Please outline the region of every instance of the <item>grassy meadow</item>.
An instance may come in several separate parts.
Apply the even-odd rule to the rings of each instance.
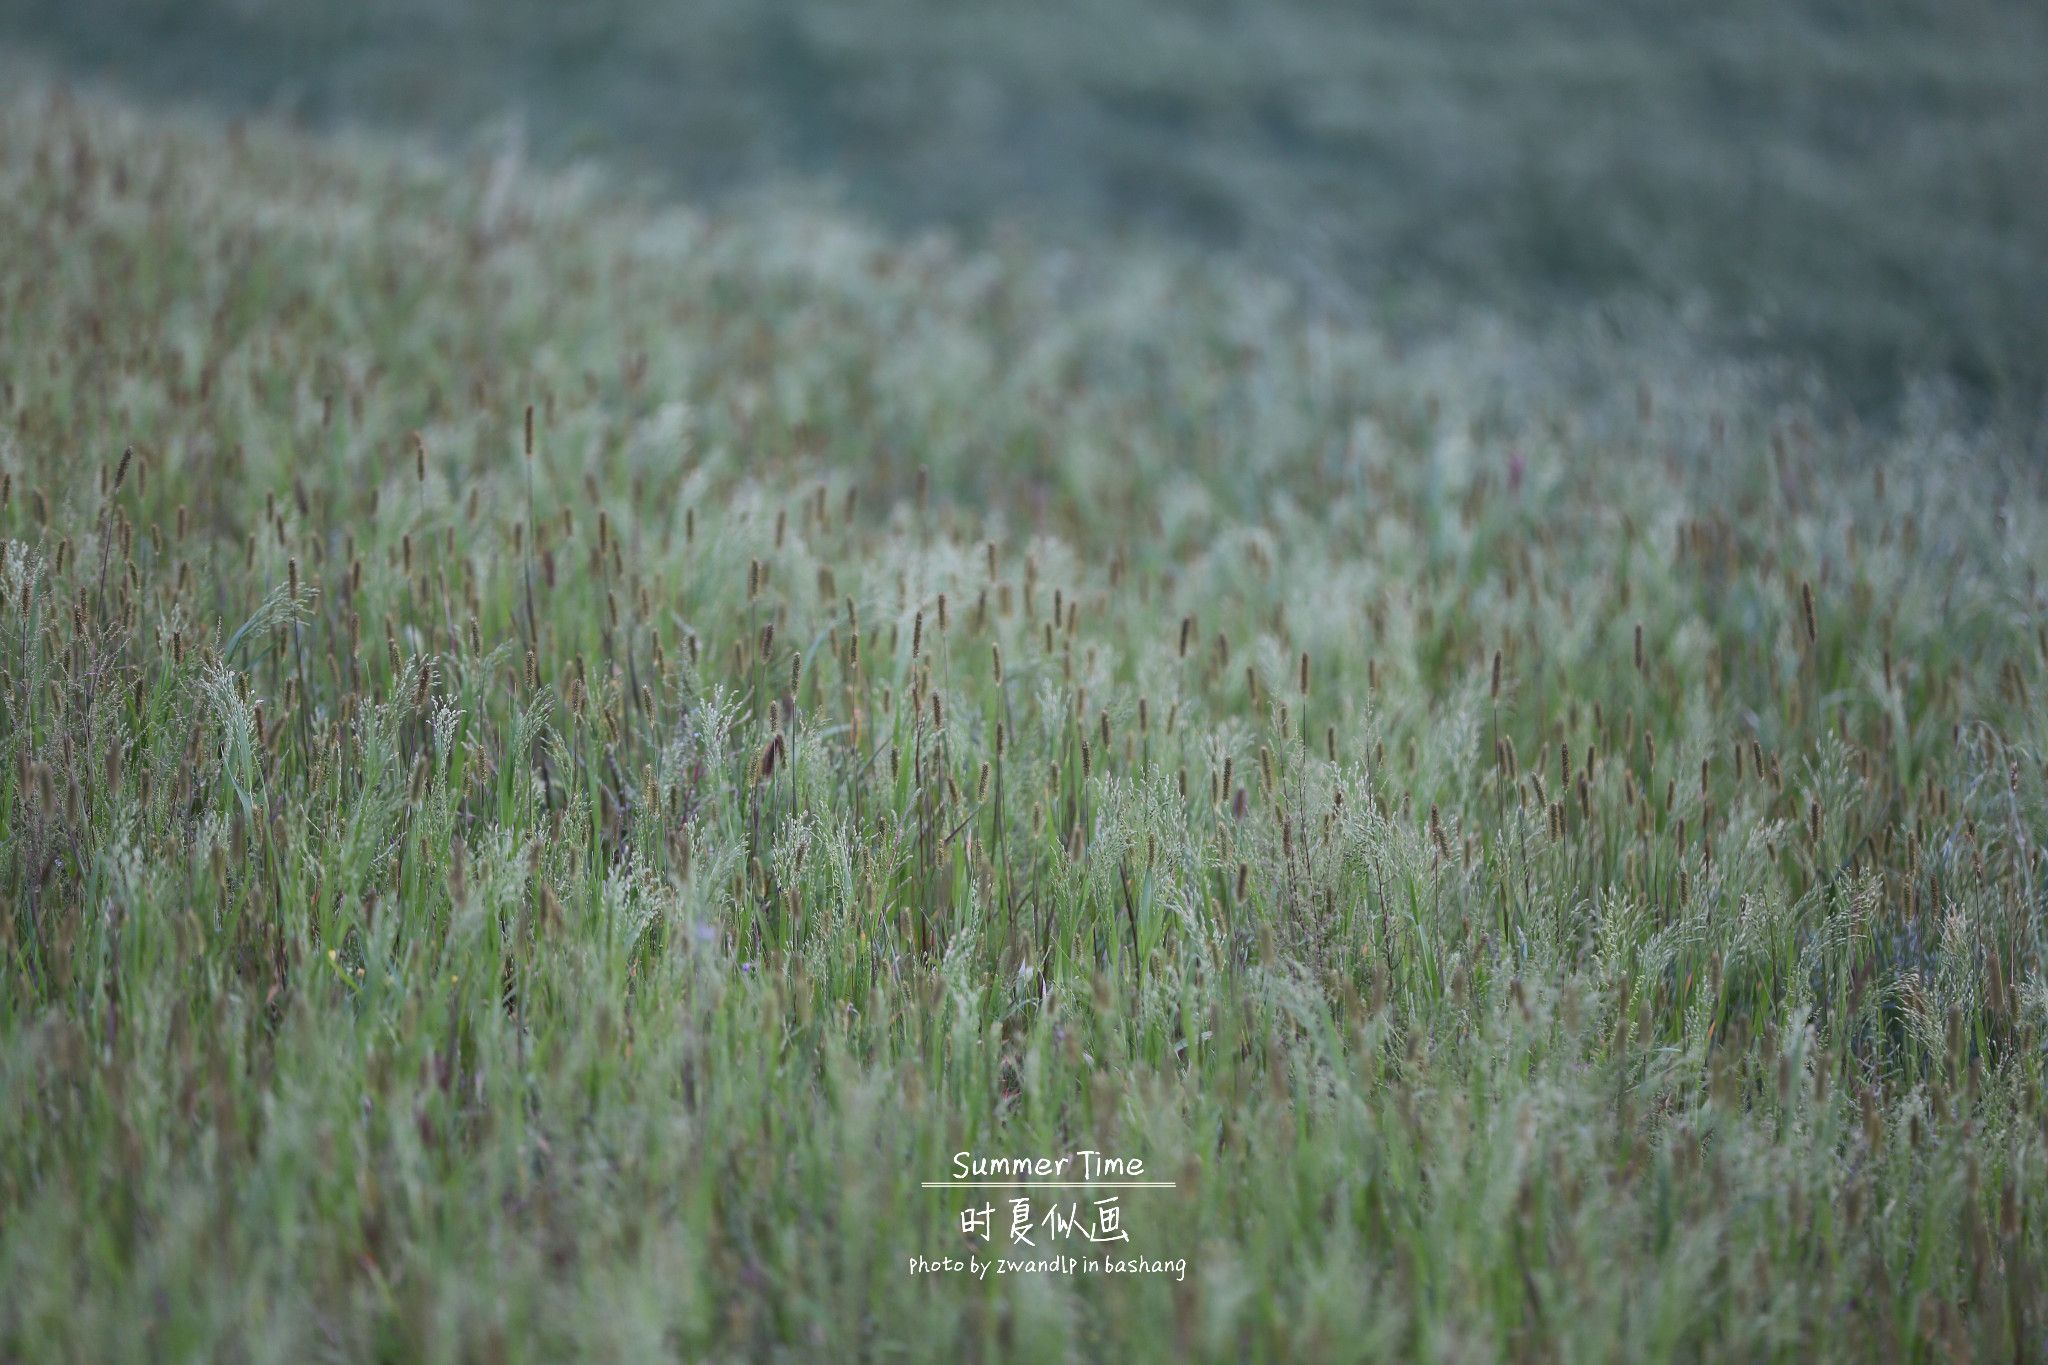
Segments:
[[[1080,254],[889,235],[801,205],[695,213],[632,201],[600,179],[157,112],[22,84],[0,106],[0,1359],[2033,1359],[2048,1349],[2044,943],[2048,503],[2039,470],[1927,398],[1878,431],[1786,405],[1784,384],[1668,346],[1482,329],[1407,348],[1237,267],[1136,245]],[[1125,1192],[1130,1253],[1185,1262],[1185,1274],[920,1276],[910,1262],[976,1250],[946,1179],[955,1152],[1055,1155],[1085,1148],[1137,1157],[1174,1188]]]

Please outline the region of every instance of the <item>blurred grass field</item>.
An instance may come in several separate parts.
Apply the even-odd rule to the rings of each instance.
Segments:
[[[2044,1100],[2044,495],[2040,472],[1925,390],[1885,428],[1845,426],[1689,340],[1473,327],[1421,346],[1331,316],[1258,271],[1151,242],[1071,252],[887,234],[815,205],[664,209],[608,182],[22,85],[0,107],[0,1355],[8,1359],[2013,1359],[2044,1349]],[[1052,1156],[1084,1147],[1138,1157],[1177,1188],[1129,1193],[1131,1251],[1188,1265],[1170,1275],[920,1277],[910,1259],[979,1252],[943,1179],[956,1151]]]
[[[111,80],[148,97],[284,112],[319,128],[357,124],[465,143],[516,122],[544,163],[589,154],[646,172],[693,201],[820,179],[853,210],[899,230],[1015,224],[1055,241],[1141,234],[1239,254],[1372,326],[1428,337],[1485,312],[1541,331],[1589,310],[1683,312],[1689,331],[1721,350],[1816,364],[1852,409],[1892,417],[1908,384],[1929,374],[1954,384],[1979,415],[2014,421],[2038,444],[2048,353],[2048,81],[2048,9],[2007,0],[1743,1],[1695,9],[1615,0],[1532,5],[1088,0],[1016,6],[984,0],[709,0],[688,4],[369,0],[344,6],[281,0],[15,0],[0,8],[0,38],[67,71]]]

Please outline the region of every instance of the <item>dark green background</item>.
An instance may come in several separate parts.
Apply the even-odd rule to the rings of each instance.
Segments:
[[[0,43],[37,66],[104,78],[147,97],[285,111],[316,126],[356,122],[480,146],[512,114],[541,161],[592,153],[698,198],[821,179],[861,212],[901,226],[1019,224],[1047,239],[1136,232],[1238,251],[1302,281],[1321,301],[1408,329],[1483,310],[1533,322],[1591,305],[1690,307],[1711,343],[1814,360],[1859,405],[1886,406],[1912,375],[1944,375],[1986,409],[2037,419],[2048,365],[2048,6],[1975,0],[1748,0],[1702,5],[1580,0],[1343,4],[1322,0],[1048,0],[794,0],[776,4],[405,0],[317,5],[300,0],[8,0],[0,5]]]

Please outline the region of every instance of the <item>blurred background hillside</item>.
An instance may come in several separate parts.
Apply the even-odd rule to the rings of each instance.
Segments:
[[[1007,223],[1050,242],[1136,235],[1234,253],[1301,283],[1316,303],[1412,335],[1478,312],[1541,328],[1562,314],[1675,315],[1712,347],[1814,363],[1839,394],[1870,413],[1887,409],[1910,377],[1934,376],[1979,411],[2039,423],[2048,348],[2048,6],[1999,0],[1740,0],[1702,7],[1613,0],[1325,3],[1320,0],[858,0],[555,3],[551,0],[3,0],[0,45],[23,64],[161,99],[281,114],[315,127],[366,126],[487,151],[517,142],[544,164],[588,155],[696,200],[812,185],[889,226],[982,232]]]

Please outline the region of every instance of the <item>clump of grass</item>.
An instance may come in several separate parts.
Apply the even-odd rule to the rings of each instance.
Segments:
[[[1715,425],[1677,401],[1565,422],[1301,315],[1230,272],[1162,281],[1141,256],[1109,297],[1042,304],[1055,265],[879,242],[830,219],[715,221],[593,209],[544,182],[489,233],[459,175],[251,129],[238,137],[30,95],[0,113],[7,330],[0,340],[0,972],[0,1352],[12,1355],[885,1355],[1343,1356],[2028,1355],[2048,1328],[2042,1288],[2044,767],[2038,478],[1912,434],[1871,452],[1794,415],[1731,403]],[[1188,1279],[921,1279],[907,1258],[963,1248],[953,1196],[920,1189],[959,1148],[1064,1151],[1127,1150],[1180,1184],[1128,1210],[1134,1243],[1191,1261]]]

